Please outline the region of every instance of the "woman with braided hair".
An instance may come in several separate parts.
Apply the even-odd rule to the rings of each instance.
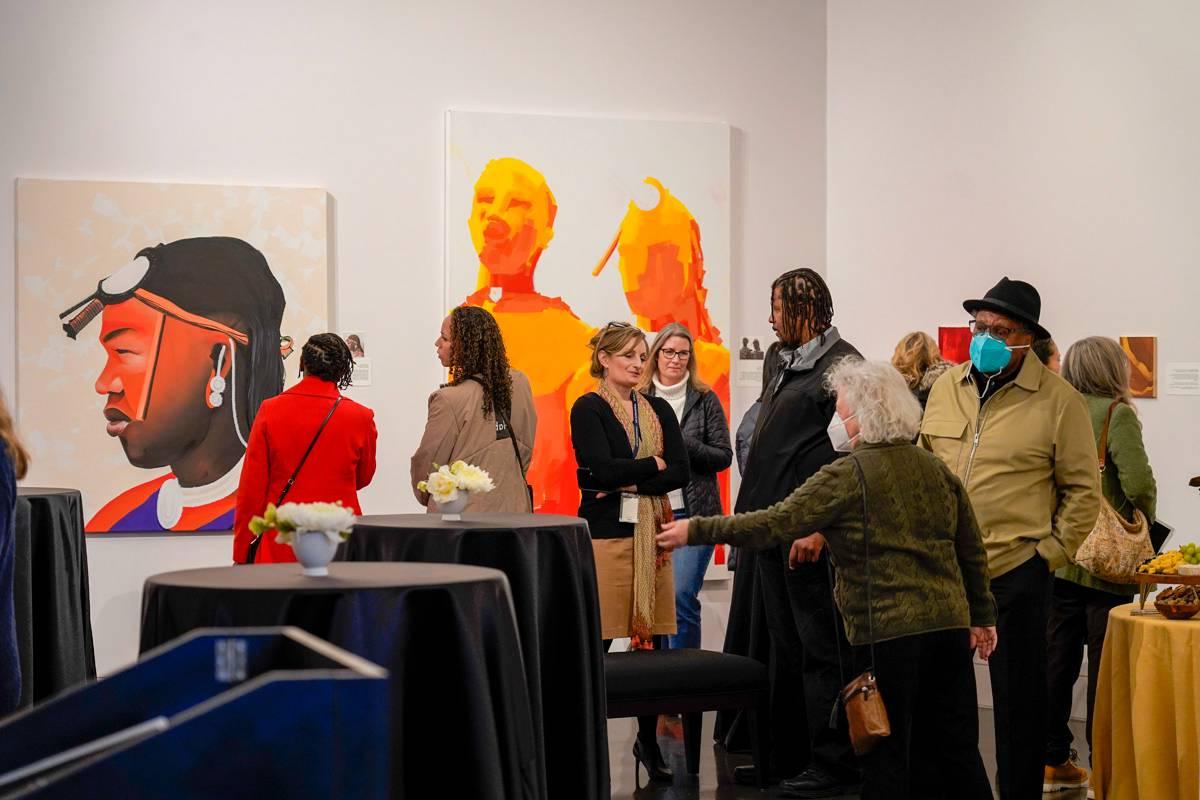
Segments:
[[[252,426],[238,489],[234,525],[234,562],[239,563],[264,563],[296,560],[291,546],[277,543],[271,533],[262,536],[256,551],[250,546],[254,538],[249,529],[249,519],[262,514],[268,504],[279,502],[287,486],[286,502],[341,502],[358,514],[362,513],[356,492],[369,484],[377,467],[375,457],[377,433],[372,410],[341,395],[339,390],[350,387],[354,361],[344,340],[332,332],[313,335],[301,350],[300,372],[303,377],[294,387],[262,403]]]
[[[453,309],[443,322],[435,346],[440,363],[449,370],[449,381],[429,396],[427,424],[418,448],[411,459],[411,476],[414,495],[432,513],[437,507],[430,496],[415,487],[439,466],[462,460],[488,472],[496,486],[491,492],[469,495],[466,512],[532,513],[525,475],[532,459],[537,419],[530,382],[522,372],[511,369],[499,326],[489,311],[476,306],[461,306]]]

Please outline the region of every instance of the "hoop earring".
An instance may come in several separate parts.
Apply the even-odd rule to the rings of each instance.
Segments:
[[[207,391],[206,404],[208,408],[213,409],[221,407],[224,401],[223,394],[226,388],[226,382],[221,373],[226,350],[226,345],[220,345],[216,360],[207,385]]]

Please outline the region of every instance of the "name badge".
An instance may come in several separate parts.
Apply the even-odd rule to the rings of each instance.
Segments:
[[[628,493],[621,493],[620,516],[620,522],[637,524],[638,518],[639,495]]]

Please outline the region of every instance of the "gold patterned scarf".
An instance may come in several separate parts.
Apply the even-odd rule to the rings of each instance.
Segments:
[[[635,526],[633,539],[634,571],[630,649],[653,649],[652,635],[654,619],[657,573],[669,560],[669,553],[658,548],[655,540],[660,524],[671,519],[670,503],[666,495],[638,495],[638,520]],[[640,444],[636,439],[633,421],[623,401],[602,381],[597,392],[610,406],[625,430],[635,458],[663,457],[663,437],[661,424],[649,401],[639,392],[633,392],[641,435]]]

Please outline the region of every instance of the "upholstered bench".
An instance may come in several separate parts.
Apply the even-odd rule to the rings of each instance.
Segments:
[[[682,649],[609,653],[605,658],[607,717],[611,719],[643,715],[677,713],[682,715],[687,772],[695,775],[699,770],[700,748],[699,742],[703,712],[736,708],[747,710],[750,723],[753,757],[760,788],[764,786],[767,763],[762,747],[766,740],[768,679],[766,666],[750,658],[699,649]]]

